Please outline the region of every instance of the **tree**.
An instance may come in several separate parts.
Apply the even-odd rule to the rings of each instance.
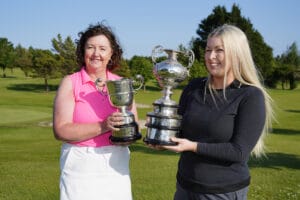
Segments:
[[[32,55],[33,55],[32,59],[33,67],[33,71],[37,77],[41,77],[44,78],[45,85],[45,89],[48,93],[49,89],[48,80],[53,77],[58,77],[57,70],[61,65],[60,58],[58,55],[54,55],[50,50],[32,49]]]
[[[192,79],[200,77],[204,77],[207,76],[207,71],[205,65],[200,63],[198,60],[195,60],[195,61],[190,70],[190,75],[188,79],[188,80],[192,80]]]
[[[13,64],[15,56],[13,44],[10,42],[9,42],[7,38],[0,38],[0,66],[2,69],[3,74],[2,75],[5,79],[6,75],[5,72],[6,68],[10,67],[11,69],[13,66]]]
[[[122,77],[130,77],[130,70],[128,64],[128,62],[124,59],[122,59],[120,65],[122,65],[118,68],[114,70],[114,74],[115,73]]]
[[[15,66],[20,68],[24,73],[26,77],[28,77],[30,73],[31,71],[32,73],[32,55],[30,51],[25,48],[24,48],[20,45],[18,45],[15,49],[16,54],[15,65]]]
[[[208,35],[211,31],[219,26],[224,24],[230,22],[230,12],[229,14],[224,6],[218,6],[213,9],[213,14],[210,14],[207,18],[202,20],[197,29],[196,32],[199,36],[198,38],[195,38],[194,45],[194,49],[193,49],[197,59],[200,61],[200,57],[204,55],[202,53],[201,55],[199,51],[201,47],[201,50],[205,49],[206,44]]]
[[[207,72],[204,64],[201,64],[196,58],[194,62],[192,65],[189,70],[189,75],[186,80],[182,81],[184,82],[180,84],[184,85],[188,83],[187,82],[195,78],[202,77],[207,75]],[[177,60],[185,67],[187,67],[189,63],[189,57],[181,53],[177,55],[179,56],[178,57]],[[180,46],[179,44],[178,51],[185,53],[183,52],[185,52],[189,49],[185,47],[181,44]],[[191,48],[190,48],[191,50],[193,49]]]
[[[52,39],[52,45],[55,51],[63,58],[62,60],[63,64],[59,70],[62,74],[63,75],[71,74],[72,73],[78,70],[79,70],[80,65],[79,67],[76,60],[76,46],[74,42],[72,40],[70,36],[66,36],[68,37],[64,40],[62,38],[60,34],[58,34],[57,37]]]
[[[146,88],[146,82],[154,78],[152,71],[153,69],[153,65],[150,59],[150,58],[139,56],[133,56],[129,62],[130,72],[131,70],[131,75],[134,76],[138,75],[138,74],[143,76],[144,80],[144,91]]]
[[[273,72],[273,61],[272,48],[265,43],[263,38],[259,32],[253,28],[253,26],[249,19],[247,19],[241,15],[240,8],[234,3],[230,12],[228,12],[224,6],[218,6],[213,9],[212,13],[207,18],[202,20],[197,29],[198,38],[193,38],[192,44],[192,48],[195,53],[195,56],[198,61],[201,62],[201,58],[204,54],[204,50],[205,48],[208,35],[211,31],[217,27],[226,23],[229,24],[235,25],[245,32],[249,41],[251,50],[253,55],[254,62],[260,71],[265,80],[269,79]]]
[[[296,77],[300,70],[300,57],[298,53],[298,49],[296,43],[294,42],[287,50],[286,52],[276,59],[278,67],[276,69],[276,73],[277,77],[279,77],[281,81],[282,89],[284,89],[284,85],[288,82],[290,89],[294,89],[297,87],[296,78]]]

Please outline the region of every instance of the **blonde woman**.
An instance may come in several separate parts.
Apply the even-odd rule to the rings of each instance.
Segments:
[[[248,187],[250,183],[250,175],[247,163],[251,154],[258,156],[262,155],[264,150],[263,140],[270,127],[273,115],[271,104],[272,100],[261,83],[258,72],[254,64],[246,35],[237,27],[225,24],[212,31],[208,37],[205,52],[205,62],[209,77],[194,79],[184,90],[180,99],[179,114],[183,115],[182,130],[179,138],[171,138],[179,145],[158,147],[181,153],[177,175],[177,187],[174,200],[183,200],[198,199],[205,200],[225,199],[232,200],[247,200]]]

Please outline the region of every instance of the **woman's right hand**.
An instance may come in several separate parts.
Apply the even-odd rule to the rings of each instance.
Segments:
[[[124,118],[121,112],[115,112],[113,113],[107,117],[105,121],[104,120],[103,125],[104,129],[113,131],[117,131],[120,129],[115,127],[118,126],[125,124],[124,123]]]
[[[103,123],[105,124],[107,130],[115,131],[119,131],[119,128],[116,128],[116,126],[119,126],[124,124],[124,118],[122,114],[123,113],[118,112],[115,112],[110,115],[110,117],[109,115]],[[127,146],[135,142],[136,141],[122,142],[117,142],[109,141],[113,144],[116,145]]]

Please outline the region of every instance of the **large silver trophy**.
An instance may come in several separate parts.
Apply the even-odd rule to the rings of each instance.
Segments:
[[[123,78],[118,80],[112,80],[106,81],[107,89],[111,105],[118,108],[124,118],[124,124],[119,126],[114,126],[120,130],[116,131],[112,131],[112,135],[110,137],[111,142],[129,142],[137,140],[141,138],[141,133],[140,135],[138,125],[135,119],[134,114],[127,109],[132,105],[134,93],[142,87],[144,79],[141,75],[138,75],[135,80],[127,78]],[[100,83],[102,79],[97,79],[95,83],[97,88],[98,83]],[[135,90],[133,85],[139,83],[139,85]],[[102,93],[102,90],[97,89]]]
[[[147,130],[146,136],[143,141],[148,144],[161,145],[176,145],[175,142],[170,141],[170,138],[174,136],[178,136],[181,126],[181,122],[182,116],[177,114],[178,106],[175,100],[171,100],[172,90],[174,88],[181,82],[184,81],[189,74],[189,70],[194,62],[194,55],[193,51],[189,50],[185,51],[185,52],[168,49],[164,49],[162,46],[158,45],[152,51],[152,60],[154,64],[153,72],[159,84],[163,89],[162,91],[163,95],[160,99],[156,100],[153,104],[155,111],[147,113],[147,120],[146,124]],[[188,58],[188,66],[186,67],[182,66],[177,60],[177,55],[181,53],[184,57]],[[168,56],[167,60],[161,61],[163,62],[156,63],[157,55],[165,52]]]

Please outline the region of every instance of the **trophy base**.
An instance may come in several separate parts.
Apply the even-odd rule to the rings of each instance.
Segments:
[[[142,138],[142,136],[138,131],[138,124],[135,122],[134,122],[130,124],[126,124],[119,126],[115,126],[120,129],[117,131],[113,131],[112,134],[109,139],[113,142],[120,143],[133,142]]]
[[[170,141],[163,141],[155,139],[152,139],[144,138],[143,141],[144,142],[147,144],[157,145],[166,146],[176,146],[178,143]]]
[[[109,136],[110,141],[117,143],[122,143],[133,142],[142,138],[142,135],[139,133],[135,134],[134,136],[124,137],[115,137],[111,135],[110,138]]]
[[[176,142],[172,142],[170,138],[173,137],[177,137],[179,133],[180,130],[179,127],[174,128],[162,126],[157,126],[150,124],[146,124],[147,128],[147,132],[144,141],[146,144],[161,145],[172,145],[174,146],[178,144]]]

